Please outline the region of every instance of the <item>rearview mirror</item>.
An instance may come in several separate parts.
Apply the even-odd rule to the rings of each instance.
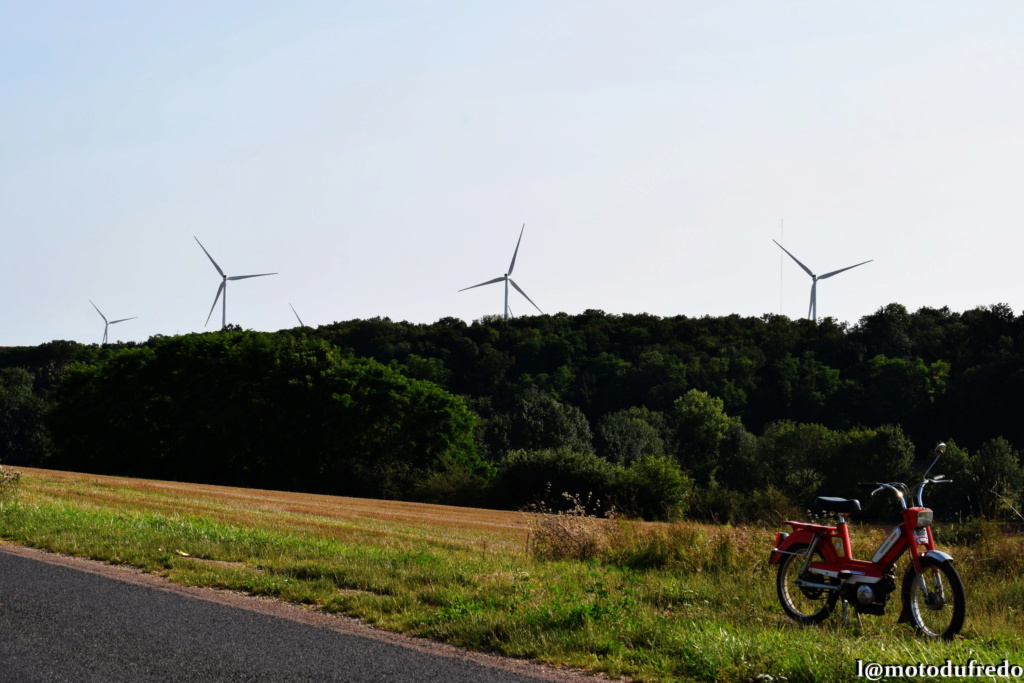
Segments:
[[[933,462],[929,465],[925,472],[924,477],[926,480],[928,474],[937,462],[940,456],[946,452],[946,444],[941,442],[934,448],[934,458]]]

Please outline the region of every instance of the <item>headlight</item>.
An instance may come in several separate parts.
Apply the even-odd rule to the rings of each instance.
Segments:
[[[923,527],[930,526],[933,521],[933,511],[930,509],[923,508],[916,511],[916,520],[913,525],[916,527]]]

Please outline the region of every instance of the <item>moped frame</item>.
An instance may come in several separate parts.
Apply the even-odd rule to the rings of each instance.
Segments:
[[[893,568],[903,554],[909,550],[913,572],[921,590],[927,594],[923,570],[926,557],[940,563],[953,561],[951,556],[936,549],[931,528],[931,511],[923,505],[923,488],[929,483],[949,483],[941,474],[931,479],[926,476],[945,449],[945,444],[940,444],[936,449],[936,459],[929,468],[920,484],[915,487],[917,506],[907,507],[906,500],[912,493],[903,483],[860,483],[874,489],[872,495],[883,490],[891,490],[900,502],[902,517],[870,560],[857,559],[853,555],[846,513],[861,509],[857,500],[827,498],[819,499],[823,509],[839,512],[839,524],[832,526],[794,521],[784,522],[792,528],[792,533],[779,532],[769,560],[770,564],[779,564],[786,555],[803,556],[804,560],[795,582],[798,588],[827,590],[832,593],[832,604],[841,596],[848,603],[853,603],[849,587],[861,584],[876,584],[886,578],[894,580]],[[904,580],[904,605],[899,621],[911,621],[907,603],[910,574]],[[938,602],[944,600],[942,583],[936,580],[936,590],[932,592]],[[893,583],[886,591],[884,587],[881,595],[885,596],[895,587]],[[822,561],[812,561],[816,552],[821,554]],[[858,605],[858,612],[868,608]]]

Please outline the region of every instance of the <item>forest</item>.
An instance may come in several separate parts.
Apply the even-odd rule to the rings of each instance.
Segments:
[[[487,317],[469,324],[451,317],[423,325],[377,318],[263,333],[230,328],[221,332],[152,338],[142,343],[84,345],[67,341],[0,349],[0,463],[205,483],[515,509],[541,505],[551,510],[581,500],[596,513],[610,511],[652,519],[693,518],[721,522],[776,520],[804,509],[815,495],[858,496],[857,480],[910,480],[922,471],[936,441],[950,446],[939,469],[956,483],[930,492],[930,502],[948,518],[1018,519],[1024,482],[1018,446],[1024,443],[1020,391],[1024,386],[1024,320],[1003,303],[961,312],[889,304],[854,324],[766,315],[758,318],[615,315],[599,311],[514,318]]]

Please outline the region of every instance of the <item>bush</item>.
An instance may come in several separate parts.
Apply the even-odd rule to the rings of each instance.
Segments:
[[[568,508],[555,512],[543,502],[530,506],[529,511],[538,513],[530,521],[530,532],[528,548],[531,555],[541,560],[577,560],[586,561],[595,559],[606,550],[611,529],[609,519],[599,519],[595,513],[601,506],[595,501],[563,492],[562,496]],[[605,516],[614,516],[614,510],[609,510]]]
[[[493,501],[500,506],[510,508],[520,508],[526,505],[539,503],[554,510],[568,510],[574,506],[570,502],[581,497],[609,500],[617,494],[625,473],[624,469],[590,453],[582,453],[566,449],[545,449],[533,451],[519,450],[509,452],[498,465],[498,472],[493,489]],[[551,491],[557,492],[558,499],[551,498]]]
[[[750,495],[745,513],[746,520],[753,524],[762,524],[768,526],[776,526],[785,521],[799,518],[801,512],[782,491],[772,486],[755,491]]]
[[[626,472],[622,487],[616,502],[619,507],[635,515],[650,519],[667,521],[682,517],[686,512],[688,500],[693,488],[693,481],[685,475],[675,460],[669,457],[644,456],[633,463]]]
[[[463,470],[455,469],[429,473],[414,484],[411,494],[412,500],[427,503],[479,507],[485,502],[489,483],[486,477]]]
[[[720,486],[713,481],[709,486],[697,489],[691,497],[689,508],[691,517],[704,521],[720,524],[728,524],[737,522],[745,519],[745,511],[743,505],[743,497],[740,493]]]

